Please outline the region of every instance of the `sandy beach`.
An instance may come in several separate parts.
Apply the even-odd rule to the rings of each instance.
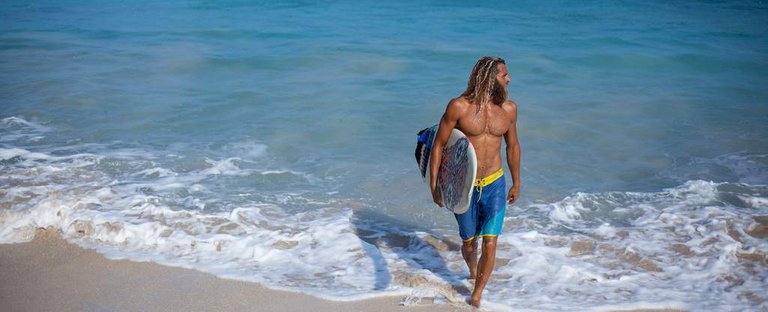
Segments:
[[[402,297],[391,297],[349,302],[336,302],[319,299],[305,294],[273,290],[251,283],[218,278],[210,274],[192,270],[165,266],[153,263],[122,260],[110,260],[98,253],[66,242],[54,230],[39,230],[34,240],[28,243],[0,245],[0,301],[3,311],[461,311],[470,309],[448,305],[423,304],[405,307],[400,304]]]

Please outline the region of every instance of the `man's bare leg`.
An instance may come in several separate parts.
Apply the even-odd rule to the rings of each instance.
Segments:
[[[477,240],[478,239],[474,238],[468,241],[464,241],[462,247],[462,254],[465,261],[469,269],[470,273],[470,279],[476,279],[477,275],[477,266],[478,268],[477,261]]]
[[[471,305],[479,308],[482,294],[487,282],[494,267],[495,263],[496,242],[497,238],[496,236],[484,236],[483,239],[482,254],[479,262],[476,283],[471,298]]]

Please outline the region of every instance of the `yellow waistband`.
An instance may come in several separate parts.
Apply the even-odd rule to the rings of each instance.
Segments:
[[[475,186],[484,187],[494,182],[499,178],[503,176],[503,168],[500,168],[499,170],[492,174],[486,177],[480,179],[476,179],[474,185]]]

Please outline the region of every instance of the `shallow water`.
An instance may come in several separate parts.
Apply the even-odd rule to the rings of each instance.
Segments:
[[[484,298],[492,309],[549,310],[668,306],[698,310],[765,310],[768,265],[763,216],[768,215],[768,91],[768,17],[765,4],[736,2],[560,3],[463,3],[289,2],[278,4],[228,1],[213,3],[0,3],[0,242],[28,241],[37,227],[54,226],[73,242],[98,249],[110,257],[150,260],[340,300],[396,294],[408,295],[408,302],[435,297],[438,302],[461,301],[468,287],[453,216],[433,206],[412,157],[417,130],[435,123],[449,100],[461,92],[474,61],[483,54],[504,56],[511,73],[510,97],[518,103],[523,185],[520,202],[509,209],[499,246],[497,267]]]

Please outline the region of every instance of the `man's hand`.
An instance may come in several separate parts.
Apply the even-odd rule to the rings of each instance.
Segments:
[[[443,207],[443,202],[442,197],[439,190],[436,186],[432,187],[431,186],[431,190],[434,203],[438,205],[439,207]]]
[[[507,200],[508,204],[512,204],[517,201],[517,200],[519,197],[519,185],[515,185],[510,188],[507,196]]]

